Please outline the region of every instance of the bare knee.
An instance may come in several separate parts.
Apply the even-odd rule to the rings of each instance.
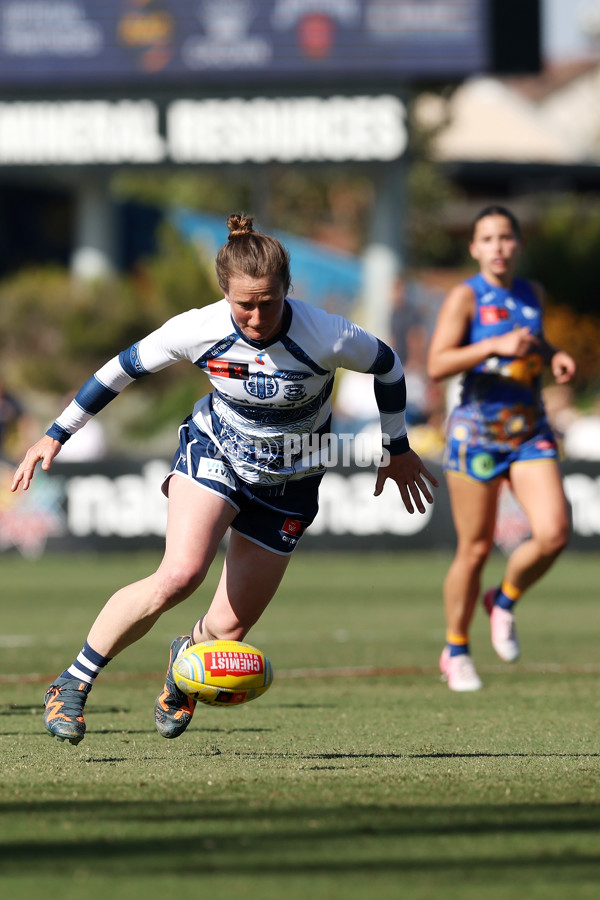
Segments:
[[[570,533],[570,528],[568,522],[557,523],[553,529],[535,536],[540,548],[540,553],[542,557],[551,559],[558,556],[566,547],[569,541]]]
[[[476,572],[480,572],[485,564],[490,554],[492,547],[492,540],[481,539],[479,540],[459,545],[457,556],[460,560],[462,564],[468,567],[470,571]]]
[[[200,571],[195,567],[187,567],[180,565],[172,567],[160,567],[153,577],[155,587],[154,592],[156,611],[164,612],[186,599],[197,589],[204,579],[204,572]]]

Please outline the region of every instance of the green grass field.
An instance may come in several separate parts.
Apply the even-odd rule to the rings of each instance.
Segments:
[[[77,655],[92,619],[109,591],[152,570],[155,556],[47,557],[35,562],[4,555],[0,561],[3,615],[0,684],[0,890],[10,900],[162,898],[181,892],[207,898],[390,900],[473,900],[503,898],[596,898],[600,889],[600,740],[598,562],[591,556],[566,555],[524,601],[518,614],[524,659],[512,667],[499,662],[490,648],[486,617],[479,612],[472,633],[472,650],[486,689],[473,695],[452,694],[439,680],[437,661],[444,637],[440,587],[449,560],[446,555],[314,555],[297,553],[279,595],[248,639],[265,650],[275,668],[275,683],[263,698],[234,710],[199,707],[191,727],[180,739],[168,743],[154,731],[153,703],[162,683],[171,638],[188,629],[203,608],[203,592],[165,616],[145,639],[114,661],[96,685],[86,710],[88,736],[77,748],[51,740],[42,727],[41,700],[48,681]],[[488,581],[500,574],[502,560],[491,560]]]

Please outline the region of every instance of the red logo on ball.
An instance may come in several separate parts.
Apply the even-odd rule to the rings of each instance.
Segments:
[[[251,674],[259,674],[263,672],[263,661],[261,656],[255,653],[236,651],[205,651],[204,656],[204,662],[205,670],[214,676],[243,676]]]

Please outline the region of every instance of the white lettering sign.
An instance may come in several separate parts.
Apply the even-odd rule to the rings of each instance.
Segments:
[[[171,158],[179,163],[212,163],[330,161],[387,161],[400,158],[407,146],[406,111],[403,103],[393,95],[384,95],[376,97],[329,97],[275,98],[188,100],[175,101],[169,107],[167,115],[168,145]]]
[[[578,473],[564,476],[565,492],[572,508],[573,531],[577,534],[587,537],[600,534],[600,477],[594,478],[584,474]]]
[[[359,473],[346,477],[330,471],[323,480],[319,490],[319,512],[309,531],[312,535],[329,533],[333,534],[370,535],[384,534],[407,535],[417,534],[426,527],[433,513],[433,506],[426,504],[426,512],[422,515],[418,513],[410,514],[405,509],[396,486],[388,481],[380,496],[374,498],[375,472]]]
[[[150,100],[107,102],[109,101],[89,101],[0,103],[0,164],[69,164],[122,163],[126,162],[149,163],[162,161],[165,155],[164,141],[158,132],[158,107]]]
[[[375,96],[229,99],[175,100],[167,107],[165,139],[159,132],[159,105],[149,100],[34,102],[18,101],[0,103],[0,165],[10,165],[159,163],[169,158],[175,163],[222,164],[281,162],[389,161],[401,157],[407,146],[406,110],[401,100],[391,95]]]
[[[103,475],[77,476],[66,480],[68,531],[77,537],[102,536],[138,537],[148,535],[164,535],[166,530],[167,502],[160,490],[160,484],[171,468],[167,462],[156,460],[146,464],[140,474],[129,474],[113,478]],[[379,497],[374,497],[375,472],[371,471],[345,476],[332,472],[328,472],[321,485],[319,495],[320,510],[310,529],[310,534],[357,535],[392,534],[402,536],[417,534],[426,527],[433,513],[433,506],[427,505],[425,514],[409,514],[405,509],[395,485],[389,482]]]
[[[59,58],[74,57],[91,57],[100,55],[103,45],[102,31],[98,24],[86,18],[85,5],[71,0],[48,0],[40,2],[27,2],[27,0],[5,3],[0,13],[0,40],[2,51],[9,56],[33,58],[37,56],[51,55]]]
[[[67,480],[66,487],[68,506],[68,527],[70,532],[80,538],[90,535],[132,537],[148,535],[164,535],[166,531],[167,502],[160,490],[160,484],[171,468],[168,463],[156,460],[148,463],[143,467],[141,474],[132,474],[120,476],[113,479],[103,475],[81,476]]]

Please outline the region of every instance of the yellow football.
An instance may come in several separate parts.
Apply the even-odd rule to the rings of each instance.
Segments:
[[[238,705],[254,699],[265,692],[273,681],[273,670],[271,664],[262,651],[248,644],[230,640],[204,642],[190,646],[176,659],[172,669],[174,681],[181,691],[194,699],[210,705],[223,706]]]

